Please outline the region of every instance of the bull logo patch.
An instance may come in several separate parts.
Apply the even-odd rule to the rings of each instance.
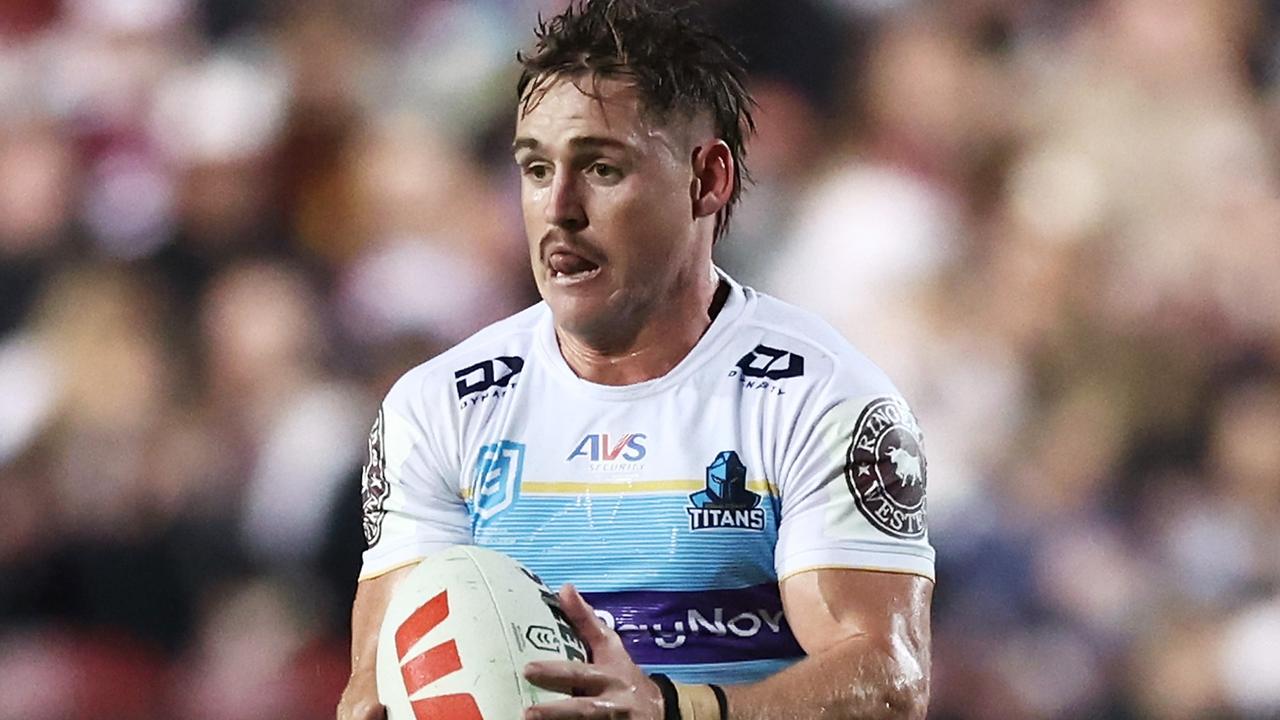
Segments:
[[[926,505],[927,463],[924,452],[922,433],[914,416],[902,399],[885,397],[877,399],[868,404],[859,416],[846,457],[845,475],[848,486],[858,509],[873,526],[891,536],[906,539],[917,539],[924,536],[926,529]]]

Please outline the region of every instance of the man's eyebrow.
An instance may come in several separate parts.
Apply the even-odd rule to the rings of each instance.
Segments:
[[[570,139],[570,146],[576,149],[607,147],[621,149],[629,149],[629,145],[622,141],[612,138],[593,136],[583,136]]]
[[[569,139],[569,146],[575,150],[590,149],[605,147],[627,150],[631,147],[626,143],[617,139],[599,136],[579,136]],[[524,149],[537,150],[540,146],[539,140],[529,137],[519,137],[513,142],[512,151],[517,152]]]

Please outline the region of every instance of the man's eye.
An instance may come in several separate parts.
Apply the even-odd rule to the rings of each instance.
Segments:
[[[546,180],[550,175],[550,168],[546,164],[539,163],[535,164],[529,164],[524,166],[523,171],[525,175],[535,180]]]
[[[608,178],[610,179],[618,177],[619,171],[615,168],[606,164],[597,162],[592,164],[589,169],[589,172],[601,178]]]

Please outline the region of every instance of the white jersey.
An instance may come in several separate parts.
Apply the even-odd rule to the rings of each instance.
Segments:
[[[732,289],[721,312],[687,357],[662,378],[627,386],[600,386],[576,377],[559,352],[550,310],[544,302],[496,324],[403,376],[387,394],[372,434],[362,496],[367,549],[361,579],[372,578],[454,544],[479,544],[505,552],[527,565],[552,587],[571,581],[623,639],[634,660],[648,671],[662,671],[683,682],[742,682],[760,679],[804,657],[783,616],[778,584],[789,575],[820,568],[866,569],[933,576],[934,552],[928,541],[925,518],[926,463],[920,429],[906,404],[883,373],[815,316],[725,279]]]

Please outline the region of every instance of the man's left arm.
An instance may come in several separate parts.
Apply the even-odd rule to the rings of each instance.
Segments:
[[[800,573],[784,580],[781,586],[785,611],[792,630],[809,657],[757,684],[725,686],[732,720],[851,719],[865,720],[924,718],[929,698],[931,581],[916,575],[845,569],[820,569]]]
[[[930,671],[930,615],[934,553],[927,540],[926,517],[927,466],[923,434],[908,404],[888,385],[870,392],[848,393],[845,388],[861,387],[858,372],[834,375],[808,440],[796,445],[782,474],[783,518],[775,553],[785,616],[796,638],[809,657],[757,684],[725,687],[734,720],[789,720],[793,718],[924,718],[928,702]]]
[[[819,569],[796,574],[781,583],[784,607],[793,632],[808,656],[791,667],[755,684],[725,686],[730,720],[865,720],[925,718],[929,694],[931,581],[916,575],[846,569]],[[663,719],[663,703],[657,686],[631,661],[618,634],[604,625],[572,586],[561,591],[562,607],[592,650],[593,663],[546,662],[530,663],[525,676],[539,686],[564,692],[576,692],[579,696],[526,710],[525,720],[561,720],[599,718]],[[708,693],[702,692],[704,713],[683,720],[719,720],[714,712],[705,712]],[[703,688],[684,688],[683,694]]]

